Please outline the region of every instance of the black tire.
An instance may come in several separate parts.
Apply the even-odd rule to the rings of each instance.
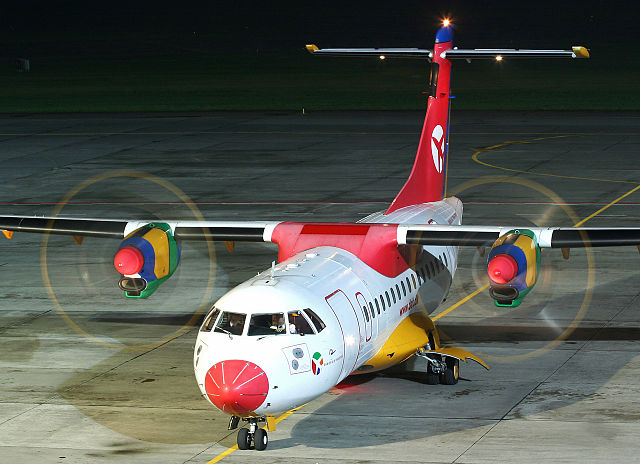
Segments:
[[[237,441],[238,449],[242,450],[246,450],[250,449],[251,443],[251,436],[248,429],[242,427],[238,432],[237,437]]]
[[[432,368],[432,364],[429,362],[427,369],[426,382],[429,385],[436,385],[440,383],[440,376],[438,373],[434,373]]]
[[[266,449],[268,444],[268,438],[267,431],[263,429],[257,429],[254,435],[254,446],[257,451],[262,451]]]
[[[454,358],[446,357],[446,363],[447,367],[445,371],[442,375],[441,382],[446,385],[454,385],[458,383],[459,375],[459,360]]]

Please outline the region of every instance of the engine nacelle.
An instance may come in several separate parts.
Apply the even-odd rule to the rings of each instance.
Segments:
[[[541,261],[540,250],[533,232],[526,229],[510,230],[494,243],[488,255],[487,266],[490,282],[490,295],[494,300],[497,307],[517,307],[523,299],[535,285],[538,275]]]
[[[170,226],[164,223],[150,223],[128,234],[120,245],[114,259],[114,266],[122,275],[118,283],[120,289],[124,291],[126,297],[133,298],[145,298],[149,296],[166,280],[174,273],[178,265],[180,256],[180,250],[173,236]]]

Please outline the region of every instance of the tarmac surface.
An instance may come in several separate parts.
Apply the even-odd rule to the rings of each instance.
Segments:
[[[484,259],[475,248],[463,249],[450,296],[434,315],[445,340],[480,355],[493,367],[489,372],[474,364],[460,366],[462,379],[456,386],[428,385],[420,374],[398,371],[352,378],[280,421],[265,452],[231,450],[221,462],[306,463],[428,462],[433,463],[636,461],[640,431],[640,257],[635,247],[591,250],[572,249],[569,261],[557,250],[545,250],[539,283],[517,310],[498,310],[482,287],[486,282]],[[223,293],[276,260],[276,248],[269,244],[237,244],[233,255],[222,245],[184,244],[180,269],[149,301],[131,301],[122,297],[111,261],[119,242],[86,238],[79,247],[71,238],[19,234],[0,242],[0,462],[77,463],[207,463],[235,445],[235,432],[226,431],[227,418],[201,398],[192,373],[192,351],[200,315]],[[242,219],[355,220],[387,206],[401,187],[411,168],[423,117],[422,113],[330,112],[303,115],[288,113],[237,113],[8,117],[0,119],[1,214],[71,215],[85,217]],[[453,113],[447,187],[465,202],[465,224],[561,225],[614,226],[640,226],[640,113]]]

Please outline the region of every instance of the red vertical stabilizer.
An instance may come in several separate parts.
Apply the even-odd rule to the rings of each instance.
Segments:
[[[410,176],[388,209],[384,214],[389,214],[403,207],[424,203],[442,200],[444,196],[445,190],[448,144],[448,123],[451,63],[448,59],[441,57],[441,53],[452,48],[453,29],[451,24],[437,30],[432,60],[431,82],[426,115],[415,161]]]

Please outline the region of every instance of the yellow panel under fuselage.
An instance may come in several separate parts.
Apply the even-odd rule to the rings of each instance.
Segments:
[[[427,314],[423,312],[416,312],[410,314],[402,320],[380,350],[370,360],[365,363],[366,366],[371,366],[365,372],[370,372],[385,369],[404,361],[414,354],[419,347],[422,347],[429,343],[428,333],[432,332],[436,344],[439,345],[439,339],[434,324]]]

